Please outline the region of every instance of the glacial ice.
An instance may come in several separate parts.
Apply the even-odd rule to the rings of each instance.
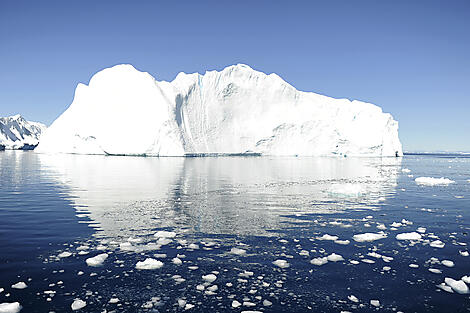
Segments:
[[[298,91],[275,74],[265,74],[252,69],[246,65],[238,64],[219,71],[210,71],[202,75],[180,73],[172,82],[156,81],[150,74],[138,71],[132,65],[118,65],[100,71],[91,78],[89,85],[79,84],[76,89],[74,100],[67,110],[47,129],[41,139],[38,151],[49,153],[55,152],[85,154],[172,156],[199,154],[230,154],[251,153],[269,155],[344,155],[391,156],[402,155],[402,148],[398,136],[398,124],[390,114],[382,112],[381,108],[372,104],[354,100],[336,99],[309,92]]]

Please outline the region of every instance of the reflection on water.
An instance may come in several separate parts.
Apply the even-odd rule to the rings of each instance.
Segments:
[[[171,228],[185,233],[197,232],[217,234],[269,235],[271,231],[291,227],[288,222],[297,215],[308,213],[337,213],[345,210],[358,208],[363,209],[372,208],[394,193],[401,159],[397,158],[372,159],[368,158],[277,158],[255,157],[181,158],[146,158],[40,154],[39,159],[44,170],[51,171],[59,182],[70,188],[70,198],[74,201],[79,217],[87,213],[100,235],[117,239],[139,234],[143,235],[153,233],[156,228]]]

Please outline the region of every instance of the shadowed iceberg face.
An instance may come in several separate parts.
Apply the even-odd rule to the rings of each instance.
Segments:
[[[196,158],[145,158],[68,155],[48,155],[40,154],[41,165],[52,171],[57,180],[70,188],[70,198],[74,203],[79,217],[88,217],[92,220],[90,226],[95,227],[98,235],[118,240],[132,236],[149,235],[162,228],[189,234],[197,232],[211,234],[268,235],[299,222],[298,217],[307,214],[319,214],[340,213],[346,210],[374,208],[394,192],[401,160],[396,158],[292,158],[240,157]]]

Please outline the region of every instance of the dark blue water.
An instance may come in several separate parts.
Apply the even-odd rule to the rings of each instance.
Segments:
[[[85,300],[86,306],[77,312],[205,312],[209,311],[224,312],[260,311],[265,312],[376,312],[466,312],[470,307],[469,295],[448,292],[438,287],[447,277],[459,280],[470,273],[470,257],[466,255],[470,222],[470,159],[462,156],[415,155],[397,159],[224,157],[212,158],[139,158],[66,155],[54,156],[25,152],[0,152],[0,289],[0,303],[20,302],[23,312],[69,312],[75,299]],[[451,179],[455,182],[449,185],[427,186],[419,185],[413,180],[420,176]],[[163,262],[162,268],[151,270],[136,269],[136,263],[151,258]],[[369,242],[356,242],[352,237],[359,233],[380,233],[385,238]],[[311,264],[309,260],[330,256],[333,252],[344,259],[319,266]],[[100,267],[87,266],[86,259],[105,253],[109,256]],[[420,227],[421,240],[396,240],[396,234],[416,232]],[[175,237],[163,240],[153,236],[159,229],[174,232]],[[213,283],[205,282],[201,277],[211,273],[218,277]],[[282,268],[272,264],[277,260],[284,260],[289,267]],[[25,281],[27,289],[15,289],[10,286]],[[326,234],[338,237],[336,241],[320,239]],[[443,248],[429,246],[438,239],[444,244]],[[443,260],[453,261],[454,267],[445,267]],[[379,307],[372,306],[370,300],[379,300]],[[111,298],[118,298],[117,303],[109,303]],[[353,294],[359,302],[348,299]],[[430,267],[442,273],[429,272]],[[176,256],[181,262],[172,263]]]

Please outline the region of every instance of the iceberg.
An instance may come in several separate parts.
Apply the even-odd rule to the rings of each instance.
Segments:
[[[0,150],[11,149],[28,150],[32,150],[38,145],[41,134],[45,131],[46,127],[45,125],[37,122],[26,121],[20,114],[8,117],[0,117]]]
[[[221,71],[208,71],[204,75],[179,73],[172,82],[158,81],[148,73],[139,71],[131,65],[122,64],[102,70],[93,76],[88,85],[78,84],[73,102],[65,112],[56,119],[43,135],[37,151],[44,153],[62,153],[114,155],[168,156],[238,154],[297,156],[402,156],[402,148],[398,135],[398,124],[390,114],[382,112],[381,108],[372,104],[354,100],[332,98],[310,92],[299,91],[275,74],[265,74],[242,64],[227,67]]]

